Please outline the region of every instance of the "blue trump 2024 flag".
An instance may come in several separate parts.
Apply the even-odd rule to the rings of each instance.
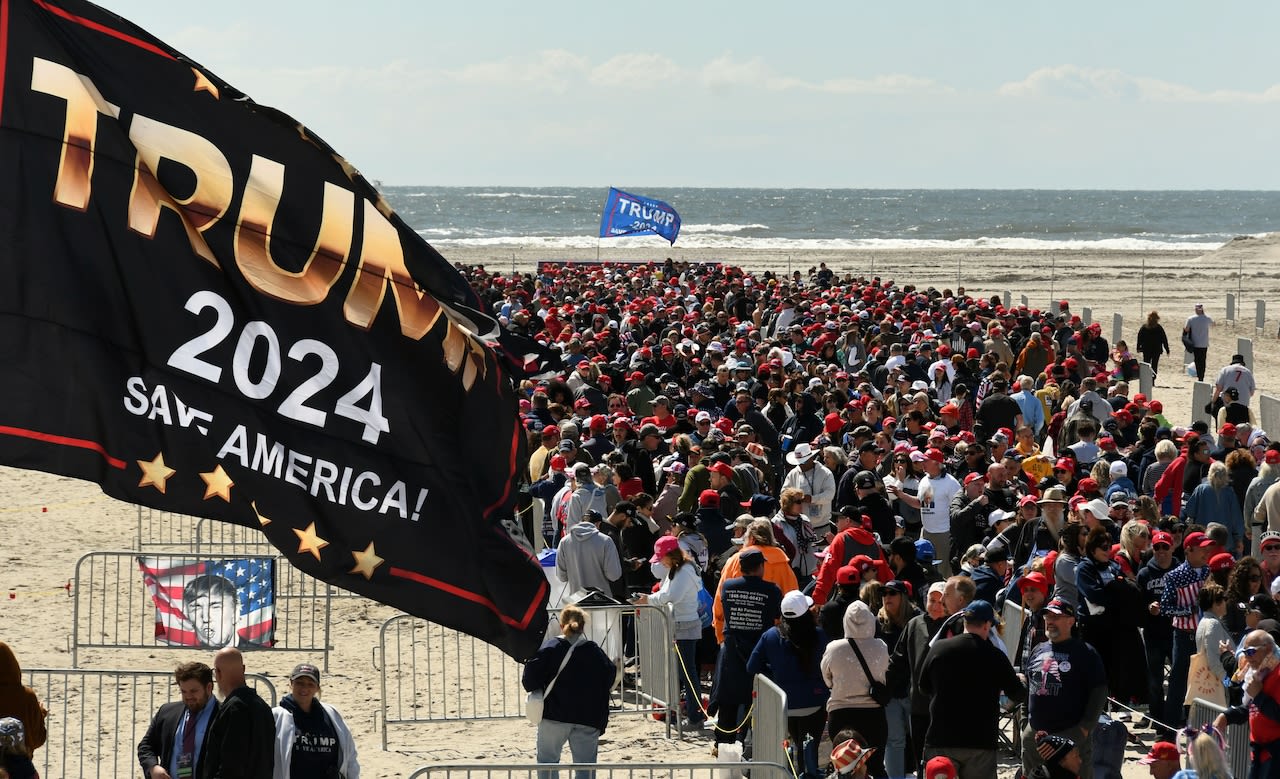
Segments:
[[[677,212],[667,203],[655,199],[634,195],[611,188],[604,207],[600,229],[600,237],[616,237],[630,235],[657,234],[674,244],[680,229],[681,221]]]

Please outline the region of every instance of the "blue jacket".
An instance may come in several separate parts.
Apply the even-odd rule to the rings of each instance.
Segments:
[[[1199,524],[1206,525],[1211,522],[1219,522],[1230,530],[1232,546],[1226,550],[1234,555],[1236,546],[1242,543],[1244,532],[1244,523],[1242,509],[1234,490],[1228,485],[1216,490],[1206,482],[1196,487],[1187,500],[1181,518],[1188,521],[1193,520]]]
[[[579,724],[597,728],[603,735],[608,723],[610,694],[617,672],[615,665],[595,643],[585,638],[580,638],[577,647],[544,702],[544,719],[571,724]],[[535,656],[525,664],[522,680],[525,691],[544,689],[556,675],[570,645],[568,639],[556,638],[545,642]]]
[[[796,653],[775,626],[766,631],[756,645],[747,663],[747,671],[752,674],[762,673],[786,692],[788,709],[800,709],[825,705],[830,693],[821,674],[820,663],[828,641],[826,634],[820,627],[816,629],[817,635],[807,671],[801,669]]]

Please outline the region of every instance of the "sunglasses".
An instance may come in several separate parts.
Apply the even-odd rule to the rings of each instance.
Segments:
[[[1280,545],[1267,545],[1261,547],[1261,551],[1265,552],[1269,552],[1280,551]]]
[[[1239,651],[1241,654],[1248,657],[1252,657],[1256,655],[1260,649],[1259,647],[1246,647]]]
[[[1160,543],[1153,545],[1153,550],[1168,550],[1173,547],[1169,544]]]

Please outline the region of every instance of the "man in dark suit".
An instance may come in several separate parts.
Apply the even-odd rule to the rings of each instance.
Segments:
[[[218,702],[213,696],[213,672],[206,664],[195,662],[180,664],[174,671],[175,681],[179,688],[182,700],[161,706],[137,748],[138,758],[145,776],[151,779],[189,779],[195,776],[208,728],[218,709]]]
[[[209,727],[197,776],[201,779],[272,779],[274,762],[275,724],[271,709],[256,691],[245,684],[245,668],[242,653],[234,647],[225,647],[215,654],[214,672],[223,700]]]

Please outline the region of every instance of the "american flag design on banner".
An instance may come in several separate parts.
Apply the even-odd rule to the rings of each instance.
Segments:
[[[210,647],[268,647],[274,644],[274,559],[266,557],[206,560],[164,556],[139,556],[138,560],[143,579],[156,607],[155,635],[158,643],[173,646]]]

